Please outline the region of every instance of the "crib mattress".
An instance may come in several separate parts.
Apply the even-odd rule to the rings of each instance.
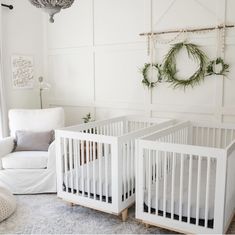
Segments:
[[[101,160],[97,160],[89,162],[88,164],[84,164],[83,169],[84,173],[83,178],[84,184],[84,188],[81,186],[83,186],[82,181],[82,168],[80,165],[77,170],[77,171],[74,169],[70,171],[67,172],[67,174],[64,174],[64,186],[69,188],[70,192],[72,190],[77,191],[77,189],[80,193],[84,192],[86,195],[88,192],[88,188],[90,194],[93,195],[105,197],[108,196],[110,200],[111,199],[112,193],[112,186],[111,182],[112,178],[111,169],[111,161],[109,160],[106,162],[108,170],[106,174],[105,169],[105,158],[103,157],[102,156]],[[133,191],[129,190],[129,195],[133,194],[135,190],[133,186],[132,190]],[[99,163],[101,166],[101,173],[99,176]],[[123,197],[124,191],[124,185],[123,183],[122,192],[121,191]],[[93,170],[95,167],[95,173],[93,178]],[[89,172],[89,184],[88,181],[88,176],[87,172]],[[126,187],[127,189],[128,182],[126,182]],[[108,191],[108,195],[107,196],[106,191]],[[95,181],[95,184],[92,183]],[[107,179],[106,177],[107,174]]]
[[[205,219],[206,182],[207,178],[207,163],[203,160],[201,164],[201,183],[200,192],[199,213],[199,217],[201,220]],[[190,218],[196,219],[196,209],[197,187],[197,178],[198,172],[197,161],[193,160],[192,174],[191,199],[191,207]],[[215,179],[216,175],[215,164],[212,163],[210,173],[209,195],[208,206],[208,220],[213,220],[214,216],[214,206],[215,184]],[[187,218],[188,214],[188,192],[189,172],[188,167],[185,167],[184,172],[183,182],[182,205],[182,216]],[[180,170],[175,171],[174,209],[174,215],[179,216],[180,198],[179,200],[180,190]],[[156,183],[153,183],[151,189],[151,204],[149,206],[148,194],[148,190],[145,190],[144,197],[144,201],[145,207],[149,208],[150,206],[152,210],[156,211]],[[166,192],[166,212],[170,214],[171,212],[171,188],[172,176],[170,173],[167,177],[167,184],[168,186]],[[163,178],[158,180],[159,190],[158,196],[159,194],[158,203],[158,211],[161,212],[163,211],[163,190],[164,182]],[[185,165],[188,166],[189,160],[185,160]]]

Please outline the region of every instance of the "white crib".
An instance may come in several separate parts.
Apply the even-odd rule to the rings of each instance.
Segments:
[[[172,127],[161,130],[147,136],[136,141],[138,154],[137,159],[136,198],[136,217],[145,223],[170,229],[175,231],[200,234],[209,233],[216,233],[221,234],[226,232],[234,214],[235,202],[235,125],[228,125],[222,124],[218,125],[194,123],[190,122],[182,122]]]
[[[56,132],[57,166],[57,181],[58,197],[70,202],[76,204],[115,214],[121,214],[124,221],[127,217],[127,208],[135,202],[135,139],[139,137],[173,124],[174,121],[169,119],[150,118],[131,116],[125,116],[107,120],[78,125],[58,130]]]

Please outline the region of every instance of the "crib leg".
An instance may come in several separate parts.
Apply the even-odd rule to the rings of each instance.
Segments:
[[[70,202],[67,204],[71,207],[75,206],[75,204],[71,202]]]
[[[148,228],[150,227],[150,225],[146,223],[144,223],[145,227]]]
[[[126,210],[122,211],[122,221],[125,222],[126,222],[126,221],[128,217],[128,209],[124,209]]]

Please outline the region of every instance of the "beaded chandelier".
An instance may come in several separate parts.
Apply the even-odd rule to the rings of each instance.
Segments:
[[[60,12],[62,8],[63,9],[68,8],[73,4],[74,0],[29,0],[33,5],[39,8],[41,8],[46,12],[49,14],[50,18],[50,22],[53,23],[54,23],[54,16],[55,14]]]

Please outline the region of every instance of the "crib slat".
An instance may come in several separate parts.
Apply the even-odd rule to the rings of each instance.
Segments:
[[[211,162],[211,158],[209,157],[207,157],[207,172],[206,187],[206,194],[205,209],[205,227],[208,227],[208,210],[209,198],[210,194],[209,196],[210,180],[210,176]]]
[[[77,153],[76,156],[77,161],[76,166],[76,173],[77,185],[76,183],[77,187],[77,195],[79,195],[79,180],[78,176],[79,178],[78,170],[80,167],[80,161],[81,157],[80,152],[80,140],[77,140],[76,143],[77,148],[76,146]]]
[[[215,133],[216,135],[216,130],[217,129],[213,128],[212,141],[213,141],[212,146],[212,147],[216,147],[216,138]]]
[[[219,135],[218,146],[216,147],[221,148],[221,134],[222,136],[221,128],[217,128],[219,129]]]
[[[200,156],[198,156],[198,165],[197,180],[197,192],[196,207],[196,225],[199,225],[199,214],[200,202],[200,198],[201,192],[200,194],[201,188],[201,165],[202,157]]]
[[[127,154],[126,158],[127,162],[127,198],[129,198],[131,188],[130,190],[130,141],[129,141],[125,144],[127,144]]]
[[[134,152],[133,145],[133,140],[131,140],[130,143],[130,186],[131,196],[134,192],[133,193],[134,186],[134,159],[133,150]]]
[[[109,136],[113,136],[113,122],[109,124]]]
[[[100,143],[98,143],[98,154],[99,170],[99,191],[100,201],[102,201],[102,194],[103,196],[102,191],[102,148],[104,146]]]
[[[96,161],[96,144],[98,143],[94,142],[93,143],[93,187],[94,199],[96,199],[96,169],[95,165]]]
[[[180,154],[180,160],[181,158],[180,165],[180,190],[179,195],[180,193],[179,198],[179,220],[182,220],[182,201],[183,197],[182,199],[183,195],[183,183],[184,167],[184,155],[182,154]]]
[[[208,126],[207,131],[206,142],[206,146],[209,146],[209,142],[210,132],[210,128]]]
[[[192,160],[192,155],[190,155],[189,158],[189,175],[188,190],[188,209],[187,207],[188,211],[188,215],[187,222],[190,223],[191,213],[191,196],[192,180],[192,163],[193,165]]]
[[[135,140],[133,140],[132,143],[132,155],[133,159],[132,164],[133,168],[132,177],[132,190],[134,195],[135,191],[135,172],[136,168],[135,170],[136,164],[136,160],[135,156],[136,156],[135,150],[136,152]]]
[[[117,121],[115,124],[115,136],[118,136],[119,135],[118,130],[119,132],[118,123]]]
[[[150,150],[147,150],[148,162],[148,213],[151,213],[151,189],[152,183],[151,185],[152,179],[152,160],[151,162],[152,158],[151,160]]]
[[[65,177],[65,182],[66,192],[68,192],[68,168],[67,155],[68,157],[67,150],[67,140],[68,139],[64,138],[64,163]]]
[[[177,142],[175,143],[180,143],[180,133],[181,132],[177,131],[176,136]]]
[[[72,149],[72,140],[70,137],[69,142],[69,163],[70,179],[70,183],[71,193],[73,193],[74,186],[73,185],[73,167],[72,154],[73,156]]]
[[[233,130],[231,128],[230,133],[230,144],[233,140]]]
[[[184,141],[184,129],[181,129],[181,138],[180,143],[183,143]]]
[[[195,128],[195,145],[198,145],[198,138],[199,134],[198,127],[197,125]]]
[[[85,162],[84,157],[84,145],[85,143],[82,139],[81,144],[81,150],[82,160],[81,164],[82,176],[81,178],[82,182],[81,181],[82,185],[82,196],[86,195],[85,194],[85,190],[84,179],[84,166]]]
[[[86,166],[87,178],[86,176],[87,180],[87,188],[88,198],[90,198],[90,168],[89,170],[90,164],[90,159],[89,161],[90,157],[90,154],[89,141],[86,141],[86,153],[85,151],[86,155]]]
[[[204,146],[204,129],[205,128],[201,127],[201,141],[200,145]]]
[[[77,140],[73,139],[72,141],[73,151],[74,149],[73,160],[74,167],[73,165],[74,170],[75,180],[74,184],[74,188],[76,191],[75,190],[76,194],[78,190],[77,191],[78,187],[77,189],[78,180],[77,167]]]
[[[160,206],[158,206],[159,190],[159,151],[155,151],[156,153],[156,193],[155,191],[156,197],[156,215],[158,215],[158,207]]]
[[[163,196],[163,209],[164,217],[166,217],[166,199],[167,183],[167,158],[166,158],[167,156],[165,152],[163,152],[164,168],[164,181]]]
[[[108,162],[109,157],[108,154],[108,144],[104,144],[105,152],[104,150],[105,154],[104,152],[105,164],[105,185],[106,199],[107,204],[108,202],[108,196],[109,198],[108,191],[108,165],[109,167]]]
[[[120,134],[120,122],[117,122],[116,125],[117,136],[121,135]]]
[[[171,193],[171,219],[175,218],[174,217],[174,198],[175,192],[174,194],[175,188],[175,171],[176,165],[175,161],[176,157],[176,153],[173,153],[173,157],[172,170],[172,178]]]
[[[189,137],[189,128],[191,128],[191,127],[187,127],[185,128],[185,142],[184,142],[185,144],[191,144],[191,136]],[[189,138],[190,138],[190,139]],[[189,142],[190,141],[190,142]]]
[[[227,145],[227,133],[228,129],[224,129],[225,131],[225,139],[224,137],[225,141],[224,147],[228,146]]]
[[[127,192],[126,186],[127,187],[126,171],[126,161],[127,157],[126,152],[126,145],[127,144],[123,143],[122,148],[122,156],[123,172],[123,201],[125,201]]]
[[[92,146],[92,141],[89,141],[89,162],[93,161],[92,160],[92,153],[93,155]]]
[[[111,123],[110,122],[109,127],[110,136],[114,136],[113,133],[113,123]]]
[[[117,136],[116,125],[116,123],[113,123],[113,135],[116,136]]]

